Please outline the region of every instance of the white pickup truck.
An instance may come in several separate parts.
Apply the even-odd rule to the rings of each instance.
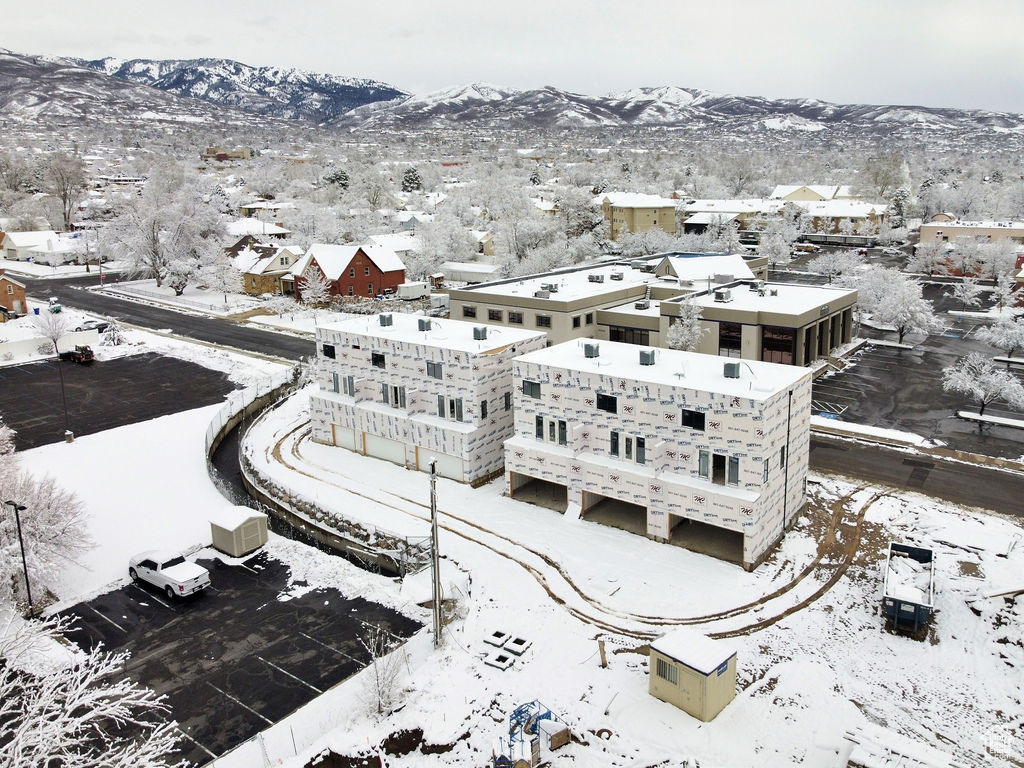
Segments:
[[[145,581],[164,591],[168,597],[182,597],[196,593],[211,585],[209,571],[198,564],[186,560],[178,553],[154,550],[141,553],[130,559],[129,575],[133,581]]]

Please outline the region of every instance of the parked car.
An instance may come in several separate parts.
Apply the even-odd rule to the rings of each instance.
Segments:
[[[89,319],[82,322],[74,329],[78,332],[93,330],[103,333],[110,325],[109,321]]]
[[[889,256],[898,256],[903,254],[902,250],[898,248],[894,247],[887,247],[882,250],[882,254]]]
[[[209,587],[211,582],[208,570],[201,566],[185,559],[182,555],[167,551],[154,550],[141,553],[131,558],[129,565],[129,575],[133,581],[144,581],[160,589],[170,598],[190,595]]]
[[[69,350],[59,353],[59,359],[75,362],[81,364],[91,364],[94,359],[94,354],[92,349],[87,345],[76,345],[74,349]]]

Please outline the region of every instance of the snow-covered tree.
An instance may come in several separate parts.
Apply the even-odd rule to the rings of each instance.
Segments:
[[[330,299],[332,284],[321,271],[311,264],[306,270],[298,282],[298,292],[300,300],[305,304],[316,307],[326,304]]]
[[[995,281],[1001,276],[1013,274],[1016,262],[1016,253],[1018,245],[1015,241],[1007,239],[979,245],[979,272]]]
[[[758,254],[767,258],[772,269],[789,264],[792,258],[792,253],[790,245],[781,234],[772,232],[767,232],[762,234],[758,250]]]
[[[999,349],[1004,352],[1007,357],[1013,357],[1018,350],[1024,350],[1024,320],[1007,315],[1003,315],[994,324],[978,329],[974,335],[976,339]]]
[[[175,723],[152,717],[168,710],[158,695],[132,681],[122,672],[128,653],[109,654],[99,649],[83,654],[63,668],[41,674],[19,670],[18,658],[40,654],[40,649],[56,645],[69,623],[51,619],[45,622],[31,622],[17,630],[8,625],[0,635],[5,638],[0,646],[0,764],[17,768],[36,766],[60,766],[64,768],[167,768],[186,765],[170,757],[178,741]]]
[[[872,312],[873,319],[880,324],[892,326],[898,334],[898,342],[902,343],[906,334],[911,331],[930,333],[938,329],[940,325],[929,302],[923,298],[921,285],[908,277],[890,283],[888,290]]]
[[[846,250],[824,253],[810,260],[807,265],[808,271],[826,276],[830,285],[834,278],[840,275],[849,275],[855,273],[863,262],[854,251]]]
[[[349,175],[344,169],[339,168],[329,172],[323,176],[323,181],[329,184],[339,187],[340,189],[347,190],[350,183]]]
[[[370,661],[370,670],[363,676],[371,687],[366,694],[367,701],[372,712],[379,716],[389,715],[398,703],[398,696],[401,690],[398,684],[406,659],[400,645],[384,626],[377,624],[366,624],[359,640]]]
[[[945,243],[938,241],[930,241],[916,245],[912,254],[908,260],[907,269],[912,272],[925,272],[930,276],[937,274],[945,274],[948,270],[947,248]]]
[[[535,169],[531,174],[529,178],[530,183],[535,186],[540,185],[542,181],[539,172]]]
[[[679,302],[680,316],[672,319],[667,334],[666,342],[669,348],[678,350],[695,351],[709,329],[703,325],[701,314],[702,308],[691,297]]]
[[[979,415],[983,415],[987,405],[996,400],[1001,400],[1017,408],[1024,407],[1024,385],[1012,372],[996,367],[993,361],[978,353],[971,353],[952,366],[943,369],[943,389],[967,396],[979,407]]]
[[[204,284],[210,289],[223,294],[225,304],[228,304],[228,293],[241,293],[243,289],[243,282],[241,273],[232,263],[226,260],[218,260],[202,269],[201,278]]]
[[[78,155],[57,153],[48,158],[46,165],[46,178],[47,190],[59,202],[65,231],[71,231],[73,223],[73,217],[79,201],[84,193],[87,185],[84,161]]]
[[[115,320],[111,319],[106,329],[101,336],[100,344],[103,346],[116,346],[126,343],[127,339],[123,329],[120,324]]]
[[[202,195],[194,183],[186,183],[177,169],[163,169],[148,180],[141,197],[133,200],[113,224],[104,231],[108,246],[117,256],[128,261],[134,274],[154,276],[159,287],[167,279],[174,264],[175,283],[194,278],[199,269],[220,255],[219,239],[223,233],[223,225],[217,213],[202,199]]]
[[[945,293],[945,295],[954,299],[960,303],[961,311],[966,311],[968,306],[974,307],[981,303],[980,294],[982,289],[978,284],[978,279],[973,277],[963,277],[961,282],[955,285],[953,291]]]
[[[1008,275],[1000,275],[995,282],[995,287],[993,293],[993,299],[996,307],[999,312],[1003,312],[1004,309],[1015,306],[1017,297],[1015,291],[1016,282],[1012,276]]]
[[[404,171],[401,184],[401,190],[404,192],[410,192],[422,189],[422,182],[418,170],[414,167],[409,167]]]

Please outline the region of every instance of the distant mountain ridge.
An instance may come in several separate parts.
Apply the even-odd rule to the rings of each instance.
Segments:
[[[339,117],[334,123],[343,127],[424,129],[449,127],[568,128],[606,127],[631,128],[650,126],[673,128],[719,125],[755,127],[766,130],[818,131],[841,124],[874,133],[908,128],[947,131],[978,130],[1024,134],[1024,115],[979,110],[889,105],[839,105],[812,99],[773,99],[712,93],[699,89],[670,86],[636,88],[598,98],[549,87],[523,91],[479,82],[392,101],[361,107]]]
[[[335,118],[352,109],[369,103],[407,97],[407,93],[379,81],[308,72],[296,69],[271,67],[258,67],[223,58],[206,58],[181,60],[123,59],[107,58],[92,60],[73,60],[78,64],[120,79],[142,84],[183,97],[197,99],[274,117],[322,122]]]

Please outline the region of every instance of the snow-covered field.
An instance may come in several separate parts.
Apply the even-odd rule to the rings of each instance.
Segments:
[[[558,754],[578,765],[674,765],[690,754],[709,766],[837,766],[846,730],[883,728],[892,745],[921,744],[955,756],[965,765],[1009,765],[1024,752],[1019,685],[1024,664],[1020,627],[1024,608],[1009,598],[983,599],[994,587],[1024,587],[1023,532],[1018,522],[934,502],[924,497],[863,487],[836,478],[817,478],[808,513],[771,560],[754,573],[671,546],[504,498],[500,480],[476,490],[440,479],[441,551],[471,575],[471,595],[457,599],[457,619],[447,626],[443,651],[429,655],[416,646],[402,711],[380,722],[360,712],[354,695],[346,724],[322,742],[343,754],[364,751],[394,731],[422,727],[427,743],[457,743],[446,755],[387,756],[387,765],[480,765],[517,704],[538,699],[570,723],[581,740]],[[254,462],[296,491],[349,516],[383,528],[404,515],[414,530],[425,526],[428,477],[378,460],[311,443],[304,435],[304,406],[300,395],[252,432]],[[682,623],[709,634],[725,634],[739,649],[739,694],[715,721],[706,725],[649,696],[645,646],[649,638]],[[879,608],[883,564],[890,539],[936,548],[936,618],[926,637],[920,641],[886,632]],[[530,639],[532,648],[506,672],[484,665],[485,637],[499,629]],[[599,667],[596,640],[607,641],[609,668]],[[834,541],[816,558],[835,514]],[[277,444],[286,464],[268,458]],[[612,732],[606,740],[593,735],[603,728]]]
[[[371,753],[391,732],[420,728],[429,744],[452,745],[447,753],[386,755],[387,766],[484,765],[497,738],[507,735],[508,714],[519,704],[538,699],[571,725],[577,740],[555,753],[555,764],[640,766],[677,765],[692,755],[704,766],[838,766],[846,730],[884,728],[882,739],[901,745],[927,744],[969,765],[1009,766],[1024,753],[1020,684],[1024,661],[1024,599],[981,597],[987,593],[1024,586],[1024,532],[1018,522],[824,476],[812,483],[808,511],[770,560],[753,573],[702,555],[505,498],[501,480],[476,489],[439,478],[440,547],[448,565],[463,570],[440,651],[433,651],[427,629],[400,650],[400,710],[381,718],[367,705],[372,667],[313,701],[286,724],[296,742],[270,734],[260,748],[242,749],[217,762],[223,768],[270,763],[299,768],[325,747],[344,754]],[[53,588],[63,604],[123,583],[127,556],[155,544],[189,549],[209,544],[208,514],[228,504],[207,479],[202,436],[217,410],[215,405],[22,453],[26,468],[56,475],[84,499],[96,548],[80,565],[69,565]],[[256,426],[250,440],[253,462],[300,494],[351,517],[411,535],[425,534],[429,491],[427,475],[309,441],[305,426],[308,395],[298,395]],[[726,637],[738,651],[738,697],[711,723],[703,724],[648,694],[646,643],[678,624]],[[936,619],[923,641],[886,632],[879,608],[884,553],[891,539],[936,548]],[[290,541],[272,537],[267,549],[292,567],[293,590],[331,585],[427,619],[411,602],[418,590]],[[260,381],[267,365],[164,339],[178,356],[226,367],[240,383]],[[484,664],[485,638],[499,630],[525,637],[533,645],[505,672]],[[599,664],[598,640],[606,641],[608,667]]]

